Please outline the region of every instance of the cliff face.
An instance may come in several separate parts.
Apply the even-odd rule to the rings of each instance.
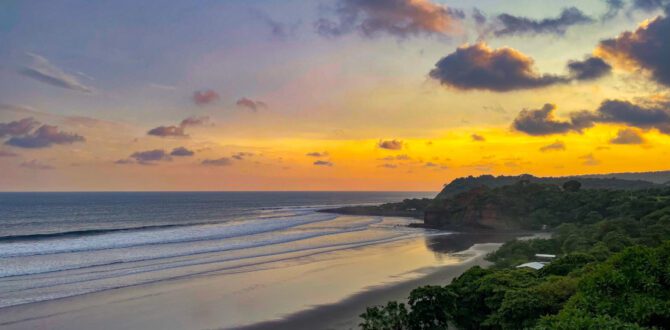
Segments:
[[[424,211],[424,224],[428,227],[446,229],[474,229],[515,230],[521,228],[522,218],[528,215],[536,206],[535,196],[545,193],[561,193],[560,188],[553,185],[537,184],[522,180],[513,185],[492,189],[482,186],[446,199],[437,199]]]
[[[512,229],[513,227],[506,221],[500,206],[490,201],[486,201],[486,196],[490,193],[490,189],[483,187],[479,187],[458,195],[456,197],[449,199],[436,200],[434,205],[427,209],[424,214],[424,222],[426,226],[434,228],[477,228],[500,229]]]

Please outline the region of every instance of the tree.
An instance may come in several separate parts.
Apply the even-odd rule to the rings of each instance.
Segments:
[[[565,191],[574,192],[579,191],[581,187],[581,183],[579,181],[573,180],[569,180],[571,181],[568,181],[563,184],[563,188]]]

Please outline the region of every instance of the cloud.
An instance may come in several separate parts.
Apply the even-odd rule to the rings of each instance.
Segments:
[[[654,128],[666,134],[670,134],[670,113],[667,109],[667,105],[645,106],[637,105],[627,101],[615,100],[604,100],[595,112],[591,113],[582,112],[580,115],[583,125],[593,125],[593,123],[617,123],[644,129],[650,129]]]
[[[334,11],[337,18],[333,19],[322,18],[316,21],[314,25],[318,34],[327,37],[336,37],[354,32],[358,32],[364,36],[370,38],[382,34],[386,34],[401,38],[422,35],[448,35],[453,34],[459,30],[459,21],[465,17],[464,13],[427,0],[392,0],[388,1],[370,0],[338,0]]]
[[[632,67],[639,68],[650,74],[653,80],[666,86],[670,86],[670,44],[667,37],[670,36],[670,19],[666,16],[656,18],[643,24],[632,32],[628,31],[621,34],[618,37],[601,41],[595,52],[603,57],[621,65],[624,67]]]
[[[184,147],[177,147],[172,150],[170,154],[171,156],[184,157],[189,157],[194,155],[196,153],[195,152]]]
[[[401,154],[401,155],[392,156],[388,156],[380,159],[381,160],[389,161],[393,161],[398,160],[398,161],[411,160],[411,159],[412,158],[405,154]]]
[[[535,71],[533,59],[516,50],[509,48],[492,49],[482,42],[477,44],[461,46],[455,52],[448,55],[436,63],[435,68],[430,71],[429,76],[444,85],[463,90],[487,90],[499,92],[544,87],[559,83],[569,82],[569,78],[546,74],[542,75]]]
[[[548,145],[544,146],[539,149],[542,152],[557,151],[561,151],[566,150],[566,146],[565,146],[564,142],[560,141],[555,141],[555,142]]]
[[[30,160],[32,161],[23,162],[19,165],[20,167],[33,170],[49,170],[54,169],[54,167],[48,164],[43,163],[37,160]]]
[[[478,25],[482,25],[486,23],[487,22],[487,18],[485,14],[480,10],[477,8],[473,8],[472,13],[472,15],[471,15],[474,20]]]
[[[57,126],[43,125],[42,126],[33,132],[33,133],[20,136],[15,136],[6,141],[4,144],[22,148],[44,148],[49,147],[55,144],[71,144],[77,142],[85,142],[85,137],[72,133],[68,133],[60,131]]]
[[[201,91],[197,91],[193,93],[192,99],[195,104],[199,106],[203,106],[214,103],[220,99],[220,97],[218,93],[212,90],[205,90]]]
[[[512,128],[530,135],[546,135],[564,133],[571,131],[581,132],[583,129],[591,127],[598,123],[604,123],[621,124],[642,129],[656,129],[665,134],[670,134],[670,111],[667,104],[659,104],[642,106],[621,100],[604,100],[595,111],[580,111],[570,113],[570,121],[564,121],[558,120],[553,117],[554,104],[546,104],[542,109],[534,110],[522,110],[512,124]]]
[[[253,155],[255,154],[248,152],[238,152],[234,154],[231,157],[237,160],[244,160],[244,158],[249,157],[255,156]]]
[[[498,15],[494,24],[493,30],[493,34],[497,36],[520,35],[528,34],[532,35],[541,34],[550,34],[563,35],[569,27],[576,25],[593,23],[595,20],[589,17],[576,7],[570,7],[562,10],[561,14],[555,18],[547,18],[540,20],[506,14]]]
[[[390,169],[394,169],[398,167],[396,164],[386,163],[384,164],[379,165],[379,167]]]
[[[394,150],[401,150],[403,147],[403,142],[399,140],[387,140],[379,141],[378,143],[378,147],[383,149]]]
[[[554,118],[553,112],[556,108],[555,105],[546,103],[541,109],[523,109],[514,120],[512,126],[515,130],[523,132],[530,135],[540,136],[567,132],[574,129],[574,127],[571,122],[564,121],[560,121]]]
[[[663,8],[670,5],[670,1],[664,0],[633,0],[632,7],[634,9],[646,11],[650,12],[653,11]]]
[[[238,100],[237,99],[236,105],[240,107],[246,108],[255,111],[259,110],[257,109],[267,108],[267,104],[261,101],[255,101],[245,97],[242,98]]]
[[[598,57],[589,57],[582,61],[575,60],[569,61],[567,66],[571,76],[577,80],[595,80],[602,77],[610,74],[612,69],[610,65],[602,59]]]
[[[592,154],[588,154],[580,157],[579,158],[583,160],[583,163],[581,164],[588,166],[595,166],[600,164],[600,161],[596,159],[594,155]]]
[[[223,158],[213,159],[207,159],[203,160],[201,164],[203,165],[212,166],[229,166],[233,164],[232,160],[230,158],[226,157],[221,157]]]
[[[291,24],[287,23],[280,22],[275,20],[266,13],[262,11],[254,11],[254,12],[261,22],[265,24],[269,29],[272,36],[273,37],[280,40],[284,40],[290,37],[295,35],[298,28],[301,24],[301,22],[296,22]]]
[[[6,123],[0,123],[0,138],[7,136],[16,136],[28,134],[34,128],[40,123],[31,117],[29,118],[24,118],[19,120]]]
[[[147,134],[150,135],[162,137],[189,137],[185,133],[183,127],[179,126],[159,126],[148,131]]]
[[[605,0],[607,7],[607,11],[602,17],[603,20],[606,20],[611,19],[617,16],[621,10],[623,10],[625,6],[625,4],[624,0]]]
[[[164,150],[160,149],[156,149],[147,151],[135,152],[129,156],[136,161],[141,164],[150,164],[154,162],[163,161],[171,161],[172,159]]]
[[[115,164],[124,165],[129,164],[133,164],[134,162],[133,160],[128,158],[129,159],[120,159],[114,162]]]
[[[331,167],[335,165],[332,163],[333,162],[321,160],[316,160],[318,161],[313,162],[313,165],[318,166],[324,166]]]
[[[10,151],[0,150],[0,157],[15,157],[19,155],[15,153]]]
[[[32,64],[24,67],[18,72],[25,76],[44,83],[63,88],[86,93],[92,93],[93,89],[80,82],[74,75],[69,74],[52,64],[45,58],[39,55],[31,53],[26,53],[32,60]]]
[[[617,132],[617,136],[610,140],[610,143],[615,144],[640,144],[644,143],[644,139],[638,131],[631,129],[622,129]]]
[[[191,116],[181,121],[180,125],[179,126],[183,128],[191,126],[203,126],[209,124],[210,120],[210,117],[206,116]]]
[[[189,137],[184,130],[188,127],[192,127],[203,126],[208,124],[210,119],[208,116],[191,116],[181,121],[179,125],[177,126],[172,125],[168,126],[160,126],[152,129],[147,132],[148,135],[163,137],[176,137],[185,138]]]
[[[478,142],[482,142],[486,140],[484,136],[477,134],[472,134],[471,136],[472,140]]]
[[[322,157],[326,157],[330,154],[329,153],[324,151],[325,152],[310,152],[306,154],[306,156],[311,157],[318,157],[316,158]]]

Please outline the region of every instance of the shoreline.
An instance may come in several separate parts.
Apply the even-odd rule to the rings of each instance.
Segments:
[[[488,253],[494,252],[505,242],[515,238],[529,237],[529,233],[524,232],[516,233],[486,233],[481,235],[473,233],[455,233],[447,235],[435,236],[434,248],[441,249],[453,256],[473,254],[475,255],[464,261],[454,265],[436,266],[421,270],[424,274],[419,277],[396,283],[369,287],[364,290],[333,304],[319,305],[287,316],[279,320],[268,321],[245,326],[230,328],[237,330],[262,330],[266,329],[281,330],[312,330],[317,329],[340,330],[358,329],[358,325],[361,321],[359,315],[363,313],[367,307],[385,304],[390,300],[405,301],[412,290],[418,287],[428,285],[446,285],[472,267],[477,266],[488,267],[491,263],[484,259]],[[466,245],[468,241],[473,243],[466,249],[456,248]]]
[[[0,324],[9,329],[31,329],[46,324],[53,329],[69,329],[76,325],[83,328],[127,329],[131,328],[156,329],[355,329],[360,321],[358,317],[369,306],[384,304],[390,300],[404,300],[412,289],[424,285],[444,285],[474,265],[488,265],[484,257],[504,242],[516,237],[527,236],[527,233],[448,233],[426,232],[425,236],[327,253],[327,257],[313,263],[301,258],[288,263],[281,261],[274,267],[249,272],[237,272],[185,278],[103,291],[46,301],[0,308]]]

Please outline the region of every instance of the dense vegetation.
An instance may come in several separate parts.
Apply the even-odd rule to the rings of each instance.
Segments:
[[[463,227],[487,227],[495,229],[518,229],[535,230],[545,228],[554,228],[563,223],[592,224],[607,219],[639,219],[653,210],[659,210],[665,207],[670,207],[670,190],[663,188],[640,190],[581,189],[570,185],[571,181],[564,182],[561,186],[549,184],[532,183],[526,180],[522,180],[510,185],[491,189],[485,188],[477,188],[448,199],[436,199],[426,210],[426,225],[438,228]]]
[[[487,257],[494,265],[488,269],[473,267],[448,285],[422,287],[414,290],[406,303],[390,302],[384,306],[370,307],[362,316],[361,328],[366,330],[381,329],[445,329],[449,326],[463,329],[670,329],[670,188],[636,191],[584,190],[523,184],[506,187],[487,197],[506,198],[500,203],[522,218],[524,226],[535,227],[539,224],[548,224],[554,229],[551,239],[514,240],[505,244],[497,251]],[[539,271],[515,266],[533,259],[535,253],[551,253],[560,256]],[[528,189],[533,191],[532,196],[526,194]]]
[[[584,189],[604,189],[631,190],[655,188],[659,187],[660,185],[638,179],[643,173],[636,176],[620,174],[624,179],[613,176],[606,175],[587,177],[537,177],[527,174],[516,176],[500,176],[484,175],[476,177],[471,176],[458,178],[445,185],[441,192],[437,195],[436,199],[444,199],[453,197],[461,193],[469,191],[475,188],[485,187],[490,188],[496,188],[511,185],[523,180],[533,183],[560,185],[572,179],[578,179]]]

